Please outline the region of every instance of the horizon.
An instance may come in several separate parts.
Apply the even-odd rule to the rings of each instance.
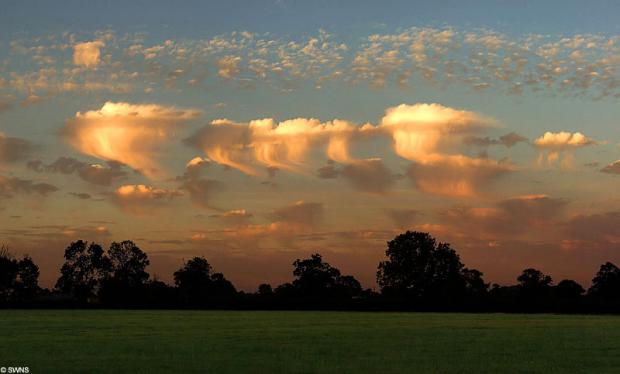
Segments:
[[[41,268],[41,285],[54,286],[65,247],[79,239],[107,246],[113,241],[133,240],[152,260],[148,272],[170,283],[172,272],[193,256],[203,256],[241,290],[254,292],[260,283],[281,284],[290,280],[293,260],[315,254],[374,289],[377,265],[385,256],[386,242],[405,230],[428,232],[439,241],[450,243],[466,266],[481,270],[487,283],[512,284],[524,268],[538,268],[556,281],[573,278],[587,288],[602,262],[620,262],[620,200],[615,196],[620,174],[620,77],[620,43],[619,4],[610,1],[562,3],[560,18],[556,3],[446,2],[442,4],[396,2],[385,5],[370,2],[306,3],[291,1],[233,2],[229,4],[134,2],[123,13],[122,2],[67,2],[63,8],[47,2],[8,1],[0,18],[0,242],[19,255],[28,253]]]

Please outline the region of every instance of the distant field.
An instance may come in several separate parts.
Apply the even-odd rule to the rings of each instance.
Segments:
[[[411,372],[557,372],[620,372],[620,316],[587,316],[468,314],[311,312],[151,311],[66,311],[46,310],[30,311],[10,310],[0,312],[0,366],[28,366],[31,373],[66,372],[86,373],[135,372],[271,373],[276,372],[378,372],[384,373]]]

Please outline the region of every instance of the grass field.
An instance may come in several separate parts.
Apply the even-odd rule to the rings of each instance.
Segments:
[[[342,372],[379,372],[383,373],[412,372],[546,372],[620,372],[620,317],[605,316],[397,313],[178,311],[38,310],[34,311],[0,310],[0,366],[28,366],[31,373],[68,372],[90,373],[105,372],[201,372],[205,373]]]

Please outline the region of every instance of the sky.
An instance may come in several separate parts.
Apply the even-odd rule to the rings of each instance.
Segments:
[[[570,277],[587,286],[602,262],[620,262],[620,120],[620,3],[608,1],[484,1],[387,1],[272,1],[155,1],[4,1],[0,15],[0,240],[18,254],[29,254],[40,265],[42,285],[53,287],[66,245],[79,239],[105,244],[130,238],[149,254],[151,275],[166,281],[189,257],[204,256],[240,289],[252,291],[263,281],[277,285],[291,279],[292,261],[319,251],[332,265],[358,278],[365,287],[375,288],[376,265],[384,258],[386,242],[404,230],[425,231],[456,248],[466,266],[482,270],[487,281],[508,284],[527,266],[549,273],[557,281]]]

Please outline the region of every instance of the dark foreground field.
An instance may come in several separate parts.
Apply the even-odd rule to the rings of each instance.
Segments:
[[[0,366],[28,366],[31,373],[66,372],[200,372],[209,373],[232,372],[473,372],[618,372],[620,368],[620,318],[611,316],[392,313],[175,311],[130,311],[90,310],[72,311],[40,310],[36,311],[0,310]]]

